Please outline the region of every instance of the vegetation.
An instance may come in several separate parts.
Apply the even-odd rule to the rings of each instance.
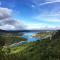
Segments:
[[[39,32],[36,34],[32,35],[33,37],[42,38],[46,37],[47,36],[52,36],[52,34],[53,34],[57,31],[49,31],[45,32]]]
[[[0,55],[0,60],[60,60],[60,31],[57,31],[55,35],[53,35],[51,41],[49,37],[45,39],[34,41],[36,42],[30,42],[24,45],[18,46],[19,47],[10,48],[10,51],[11,52],[7,52],[9,51],[9,49],[5,48],[2,48]],[[6,51],[5,52],[5,50],[6,50]],[[8,51],[7,51],[7,50],[8,50]]]

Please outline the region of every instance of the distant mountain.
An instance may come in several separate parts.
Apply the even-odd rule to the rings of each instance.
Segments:
[[[0,35],[12,34],[13,35],[19,36],[24,34],[24,33],[17,30],[12,31],[14,30],[1,30],[0,28]]]
[[[50,31],[54,31],[52,30],[1,30],[0,28],[0,32],[15,32],[13,33],[17,32],[15,33],[20,32],[43,32]]]

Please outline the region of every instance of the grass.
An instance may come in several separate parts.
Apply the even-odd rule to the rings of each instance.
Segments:
[[[11,53],[10,51],[11,54],[18,53],[24,50],[29,46],[25,45],[27,46],[24,45],[23,46],[19,46],[17,47],[11,48]]]

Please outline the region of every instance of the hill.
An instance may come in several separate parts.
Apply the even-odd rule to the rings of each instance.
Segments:
[[[51,40],[49,39],[51,38],[41,39],[43,40],[38,40],[34,42],[30,42],[24,45],[18,46],[20,47],[10,48],[12,50],[7,54],[9,55],[4,55],[4,60],[56,60],[60,60],[60,31],[57,31],[55,35],[53,36]],[[5,49],[4,50],[5,52]],[[0,59],[1,60],[1,57]],[[12,58],[13,59],[11,59],[11,58]]]

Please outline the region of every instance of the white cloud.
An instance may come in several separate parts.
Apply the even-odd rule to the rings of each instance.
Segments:
[[[34,2],[34,7],[38,7],[39,9],[39,7],[47,4],[58,3],[60,2],[60,0],[32,0],[33,4]]]
[[[7,18],[11,16],[12,10],[11,9],[5,8],[0,7],[0,20],[3,19]]]
[[[55,13],[51,12],[50,13],[44,12],[46,13],[42,12],[44,13],[40,14],[39,15],[34,17],[35,20],[40,21],[47,22],[56,23],[60,23],[60,13],[56,13],[55,11]]]
[[[36,23],[32,24],[34,23],[29,24],[28,22],[26,29],[29,30],[46,30],[50,29],[48,30],[56,29],[60,29],[60,26],[55,26],[54,24],[52,25],[44,23]]]
[[[60,1],[60,0],[46,0],[45,2],[40,4],[40,6],[43,5],[54,3],[59,3]]]
[[[46,5],[47,4],[56,3],[60,2],[60,1],[53,1],[49,2],[42,3],[38,6]]]
[[[47,19],[44,21],[49,22],[56,23],[60,23],[60,19]]]
[[[25,27],[24,23],[20,20],[14,20],[10,18],[9,17],[7,21],[7,19],[3,20],[0,21],[0,27],[3,29],[7,29],[10,30],[8,29],[12,30],[10,29],[15,30],[21,30],[25,28]],[[13,27],[14,27],[14,28],[13,29]]]
[[[53,30],[54,29],[55,30],[60,29],[60,26],[56,27],[58,26],[52,25],[51,25],[43,23],[38,23],[40,24],[28,24],[27,26],[27,30]]]
[[[12,14],[13,10],[6,8],[4,8],[0,7],[0,29],[9,30],[21,30],[25,28],[25,26],[23,22],[21,21],[23,20],[17,20],[12,18]]]
[[[33,26],[32,25],[30,27],[32,27],[32,28],[35,27],[34,29],[36,29],[37,26],[37,29],[60,29],[60,25],[59,25],[60,24],[60,12],[58,11],[58,12],[56,12],[55,11],[53,12],[53,11],[49,12],[48,11],[46,12],[45,10],[43,13],[39,14],[37,16],[33,17],[33,20],[37,21],[41,23],[39,24],[37,22],[38,26],[36,25],[36,26],[33,25]],[[41,24],[43,22],[43,24]],[[41,24],[41,25],[40,24]]]
[[[0,29],[7,30],[14,30],[16,28],[12,25],[9,25],[8,24],[0,26]]]

